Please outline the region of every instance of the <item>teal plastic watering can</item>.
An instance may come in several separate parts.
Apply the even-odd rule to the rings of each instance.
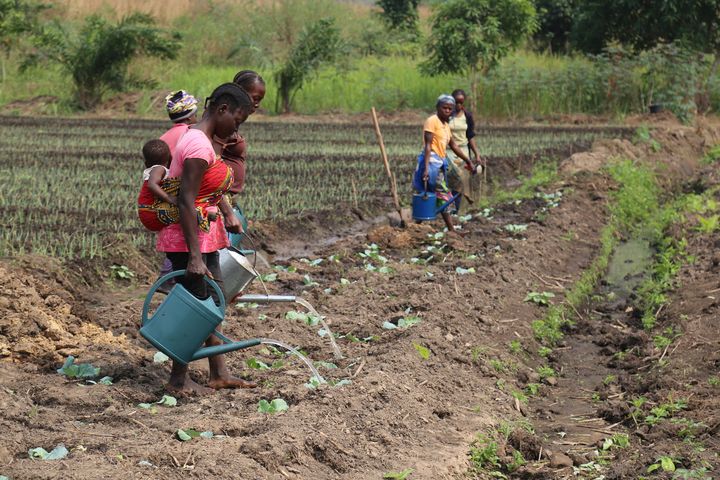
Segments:
[[[259,345],[261,339],[252,339],[235,342],[216,331],[217,326],[223,321],[225,312],[225,299],[222,291],[216,282],[206,277],[205,280],[217,294],[219,304],[215,303],[212,296],[204,300],[198,299],[179,283],[176,283],[165,299],[159,306],[151,318],[148,318],[151,301],[158,288],[169,279],[185,274],[185,270],[178,270],[159,278],[151,287],[145,300],[142,312],[142,326],[139,333],[154,346],[174,360],[183,364],[207,357]],[[215,335],[225,343],[220,345],[205,347],[201,347],[210,335]]]

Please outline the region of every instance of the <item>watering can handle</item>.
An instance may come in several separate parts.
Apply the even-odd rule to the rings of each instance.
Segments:
[[[143,307],[141,319],[144,326],[147,321],[152,298],[160,286],[170,279],[185,274],[185,270],[177,270],[163,276],[158,279],[151,287],[146,297]],[[223,292],[215,281],[207,277],[203,277],[206,282],[214,289],[217,294],[220,301],[218,306],[222,312],[224,311],[226,306]]]

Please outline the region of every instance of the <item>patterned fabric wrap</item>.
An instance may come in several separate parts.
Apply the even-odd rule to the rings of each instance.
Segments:
[[[199,227],[203,232],[210,233],[210,221],[208,217],[208,209],[212,209],[218,205],[233,182],[232,170],[220,161],[216,161],[208,168],[203,177],[198,194],[195,201]],[[161,201],[153,196],[153,203],[138,204],[138,210],[142,217],[142,212],[153,212],[161,224],[168,225],[179,223],[180,219],[179,210],[177,206]],[[175,177],[162,180],[161,186],[168,194],[178,196],[180,188],[180,178]]]
[[[165,98],[167,112],[171,120],[175,122],[189,118],[197,111],[197,106],[198,102],[196,98],[183,90],[169,93]]]

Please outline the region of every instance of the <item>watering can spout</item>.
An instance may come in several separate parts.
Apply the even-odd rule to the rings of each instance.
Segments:
[[[201,348],[194,353],[192,357],[192,361],[208,357],[222,354],[234,351],[259,345],[262,340],[255,338],[257,339],[251,339],[239,341]]]

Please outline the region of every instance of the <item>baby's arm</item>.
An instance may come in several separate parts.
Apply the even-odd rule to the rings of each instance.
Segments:
[[[162,168],[153,168],[150,173],[148,181],[148,188],[155,197],[165,202],[177,205],[177,197],[170,195],[166,192],[160,186],[166,171]]]

